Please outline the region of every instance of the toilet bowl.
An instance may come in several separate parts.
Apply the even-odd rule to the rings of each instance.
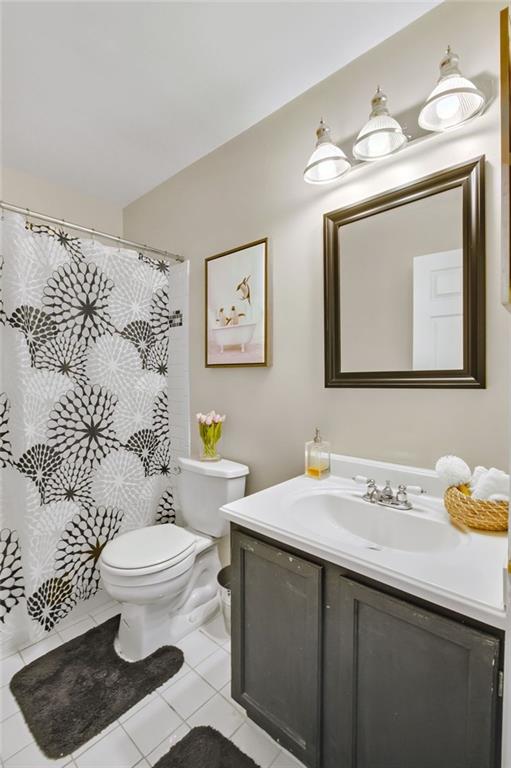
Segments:
[[[119,629],[115,644],[116,651],[125,660],[136,661],[146,657],[162,646],[175,643],[206,621],[218,608],[218,587],[216,577],[221,567],[216,540],[228,532],[227,523],[219,516],[219,506],[243,496],[248,468],[244,465],[223,459],[210,465],[190,459],[179,459],[181,472],[178,478],[178,488],[185,527],[172,524],[155,525],[130,531],[116,537],[103,548],[99,564],[104,587],[107,593],[122,604]]]

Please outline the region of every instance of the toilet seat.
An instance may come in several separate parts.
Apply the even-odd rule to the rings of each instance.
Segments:
[[[102,564],[108,572],[126,576],[142,576],[163,571],[174,570],[180,572],[193,565],[196,546],[196,538],[188,531],[174,524],[161,524],[138,529],[122,534],[107,544],[103,550],[101,557]]]

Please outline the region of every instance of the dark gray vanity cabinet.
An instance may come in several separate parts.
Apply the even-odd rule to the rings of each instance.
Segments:
[[[237,531],[232,536],[233,589],[232,594],[232,656],[233,662],[232,695],[247,711],[252,719],[311,768],[319,767],[320,733],[322,587],[322,567]]]
[[[363,768],[482,768],[495,767],[497,707],[499,676],[499,639],[344,577],[339,577],[338,644],[330,649],[324,665],[338,667],[338,684],[334,708],[338,709],[339,746],[335,765]]]
[[[403,595],[336,566],[302,554],[233,526],[231,539],[233,571],[232,612],[232,695],[258,724],[310,768],[499,768],[501,704],[499,689],[502,665],[502,634]]]

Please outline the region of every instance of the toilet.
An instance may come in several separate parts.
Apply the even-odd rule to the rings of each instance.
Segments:
[[[217,540],[228,533],[228,523],[218,514],[221,506],[244,496],[246,476],[249,472],[248,466],[225,459],[214,462],[205,462],[188,458],[180,458],[177,482],[183,526],[168,524],[149,526],[124,533],[107,543],[102,552],[99,563],[104,588],[111,597],[122,603],[120,624],[115,646],[117,652],[124,660],[137,661],[146,657],[162,646],[175,643],[206,621],[218,608],[217,574],[221,567],[218,551]]]

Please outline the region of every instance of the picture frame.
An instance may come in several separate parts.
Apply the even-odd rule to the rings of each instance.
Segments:
[[[268,367],[268,238],[263,238],[211,256],[205,260],[205,367]]]

